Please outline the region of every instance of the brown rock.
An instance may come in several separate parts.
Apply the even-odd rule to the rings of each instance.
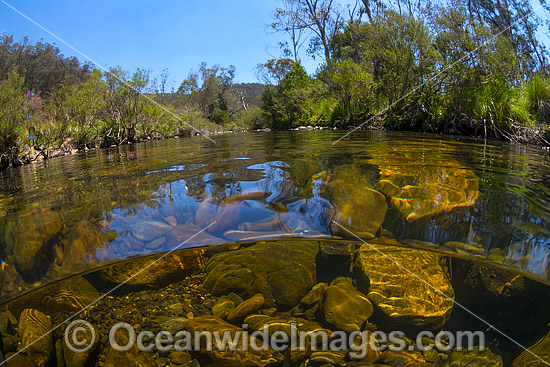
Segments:
[[[450,156],[455,147],[449,144],[444,150],[439,142],[437,147],[433,147],[425,142],[405,142],[398,144],[386,142],[380,142],[369,146],[370,163],[377,165],[380,171],[381,179],[376,187],[391,199],[391,204],[409,221],[451,210],[458,207],[471,206],[479,196],[479,179],[473,171],[457,160]]]
[[[198,249],[193,249],[178,253],[172,253],[155,262],[158,257],[150,257],[142,259],[138,259],[109,267],[101,272],[101,277],[106,281],[119,284],[123,282],[130,286],[147,286],[153,288],[159,288],[191,274],[200,269],[204,263],[202,250]]]
[[[373,307],[371,303],[364,294],[356,290],[349,278],[341,277],[332,281],[326,290],[321,301],[320,308],[325,321],[336,329],[351,333],[355,331],[360,331],[373,312]]]
[[[432,253],[414,249],[399,247],[400,243],[390,239],[382,238],[373,240],[361,246],[354,265],[354,273],[361,290],[368,292],[367,296],[381,313],[380,317],[384,315],[384,320],[403,326],[437,329],[441,328],[449,318],[453,307],[454,293],[450,280],[440,265],[439,255]]]
[[[546,363],[550,363],[550,333],[549,333],[535,343],[530,347],[513,360],[512,367],[522,367],[533,366],[546,365],[535,356],[541,357]],[[502,361],[501,364],[502,367]]]
[[[53,335],[51,332],[52,328],[52,323],[49,317],[37,310],[33,309],[24,309],[21,313],[19,321],[19,334],[22,346],[26,351],[33,366],[40,367],[47,367],[55,353]]]
[[[133,366],[140,367],[148,367],[156,365],[155,360],[153,358],[153,353],[139,351],[137,343],[127,352],[119,352],[113,349],[109,346],[105,354],[105,361],[104,366],[107,367]],[[127,331],[123,330],[118,330],[115,335],[115,339],[119,346],[124,346],[128,344],[129,340]]]
[[[211,359],[213,367],[252,367],[265,366],[277,363],[282,363],[283,357],[281,354],[271,349],[267,351],[244,351],[242,343],[243,337],[250,337],[246,334],[242,334],[243,330],[240,328],[213,316],[204,315],[194,318],[187,324],[186,328],[193,336],[196,332],[207,331],[212,333],[218,332],[221,338],[225,332],[230,334],[233,340],[237,332],[241,333],[234,351],[231,351],[228,346],[223,352],[219,350],[214,338],[212,338],[212,345],[208,348],[206,338],[200,338],[200,349],[199,353]],[[257,345],[261,345],[262,341],[257,341]],[[251,342],[250,338],[247,342],[249,346]]]
[[[214,316],[224,320],[226,320],[229,314],[235,307],[235,303],[230,299],[224,296],[222,296],[216,303],[212,308],[212,313]]]
[[[259,293],[263,294],[268,305],[272,305],[274,300],[279,306],[290,308],[298,303],[301,298],[316,284],[316,269],[315,258],[318,251],[318,241],[303,241],[283,240],[285,241],[259,242],[252,246],[235,251],[230,251],[216,254],[207,262],[205,286],[212,294],[219,296],[228,294],[232,292],[253,296]]]
[[[349,233],[345,229],[363,238],[369,239],[374,237],[384,221],[387,209],[386,199],[380,192],[373,190],[366,178],[362,175],[357,167],[353,165],[338,167],[332,174],[325,190],[328,198],[335,208],[333,219],[338,224],[332,223],[331,227],[334,233],[349,237]]]
[[[243,319],[247,316],[256,312],[264,305],[265,301],[263,294],[258,294],[241,303],[230,312],[227,317],[227,321],[232,322],[237,322]]]
[[[92,340],[92,337],[91,333],[85,334],[79,336],[79,340],[83,341],[85,340],[88,342],[78,347],[85,348],[89,347],[91,342],[94,342],[89,351],[76,353],[69,348],[63,342],[63,354],[65,363],[67,367],[86,367],[94,364],[97,354],[99,343],[100,335],[98,331],[94,326],[95,340]],[[73,335],[72,332],[76,327],[82,327],[86,330],[88,330],[88,326],[83,324],[74,324],[70,330],[68,335]]]

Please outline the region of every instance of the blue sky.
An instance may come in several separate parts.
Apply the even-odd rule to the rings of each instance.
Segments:
[[[139,67],[153,70],[154,75],[159,75],[166,67],[177,88],[192,68],[197,70],[202,61],[223,66],[236,65],[238,82],[257,82],[253,70],[254,66],[269,59],[280,55],[277,45],[283,35],[274,34],[269,28],[272,12],[281,2],[277,0],[241,0],[235,1],[213,0],[181,0],[175,1],[137,0],[4,0],[9,4],[105,67],[120,65],[125,69],[132,71]],[[84,58],[38,27],[0,2],[0,33],[13,34],[17,42],[28,36],[33,43],[42,38],[46,41],[57,45],[65,55],[76,55],[82,62]],[[310,72],[316,71],[317,63],[310,60],[304,62]]]

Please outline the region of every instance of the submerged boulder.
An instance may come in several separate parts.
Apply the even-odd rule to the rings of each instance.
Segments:
[[[315,260],[319,245],[317,241],[290,241],[262,242],[243,249],[215,254],[207,263],[206,272],[205,286],[213,295],[220,296],[233,292],[251,297],[259,293],[263,294],[268,304],[275,302],[280,306],[289,308],[299,303],[301,299],[316,283],[316,265]]]
[[[364,294],[356,290],[352,283],[350,278],[340,277],[333,280],[325,291],[321,300],[320,309],[324,319],[329,325],[338,330],[342,330],[349,333],[361,330],[363,325],[373,313],[373,307],[371,303]]]
[[[34,208],[31,212],[20,217],[15,224],[9,225],[5,235],[6,245],[6,250],[13,253],[15,262],[19,271],[22,275],[30,280],[34,280],[43,272],[49,264],[49,256],[46,244],[57,236],[61,230],[63,221],[60,214],[49,209],[43,209],[39,211]]]
[[[550,333],[549,333],[535,343],[513,360],[512,367],[523,367],[532,366],[547,365],[550,361]],[[543,359],[544,362],[540,360],[537,356]]]
[[[37,310],[33,309],[24,309],[21,313],[19,320],[19,334],[22,345],[25,349],[33,366],[40,367],[44,367],[48,366],[55,353],[53,335],[51,332],[52,328],[52,323],[49,317]]]
[[[376,187],[391,199],[391,203],[403,217],[410,221],[451,210],[458,207],[472,206],[479,195],[479,179],[472,170],[468,168],[450,155],[455,149],[455,144],[442,148],[446,143],[442,142],[437,142],[435,147],[426,142],[402,142],[398,144],[393,144],[386,142],[382,142],[369,145],[370,163],[377,165],[380,171],[380,180]]]
[[[159,238],[165,235],[172,227],[172,226],[163,221],[159,220],[146,220],[142,221],[139,221],[133,226],[132,231],[133,236],[138,240],[142,242],[150,242]]]
[[[399,247],[399,243],[394,240],[383,238],[370,241],[359,249],[354,266],[354,275],[357,279],[361,291],[367,292],[367,296],[372,302],[380,313],[382,320],[405,327],[439,329],[444,325],[449,318],[454,304],[454,292],[449,278],[439,263],[440,255],[414,249]]]
[[[227,317],[227,321],[231,322],[235,322],[243,320],[247,316],[256,312],[265,304],[265,300],[262,294],[258,294],[241,303],[237,306],[229,313]]]
[[[140,367],[144,367],[155,366],[156,364],[152,353],[148,352],[140,351],[136,343],[128,352],[120,352],[114,349],[110,346],[106,349],[104,366],[107,367],[131,366]],[[116,343],[120,346],[126,346],[129,342],[129,336],[127,331],[120,329],[116,331],[115,336]]]
[[[355,165],[347,165],[336,168],[329,177],[328,183],[321,190],[323,196],[330,201],[334,208],[333,221],[330,225],[334,233],[349,237],[349,234],[346,229],[358,236],[368,239],[374,238],[384,221],[387,209],[386,199],[381,193],[373,189],[366,179]]]
[[[212,309],[212,313],[214,316],[224,320],[226,320],[231,311],[235,308],[235,303],[231,299],[226,296],[223,296],[213,305]]]
[[[104,246],[108,241],[108,237],[104,231],[97,225],[87,220],[83,220],[78,222],[73,226],[68,229],[68,232],[61,241],[63,252],[62,260],[63,268],[67,270],[73,268],[80,267],[83,263],[95,260],[96,252]]]
[[[212,362],[211,366],[218,367],[259,367],[283,362],[283,356],[270,348],[266,350],[244,350],[243,345],[243,338],[248,338],[245,345],[251,345],[252,342],[262,346],[262,341],[252,341],[248,333],[243,333],[242,329],[227,322],[213,316],[205,315],[190,320],[186,326],[186,330],[195,336],[197,332],[206,331],[214,334],[218,333],[220,338],[226,333],[230,334],[231,340],[236,340],[237,344],[235,350],[230,350],[228,345],[225,350],[220,350],[213,337],[210,341],[205,338],[200,338],[200,350],[198,353],[209,358]],[[197,342],[193,340],[193,347]],[[206,345],[207,342],[211,342],[211,345]]]
[[[134,260],[111,266],[101,271],[101,279],[109,283],[119,284],[123,283],[128,286],[158,288],[177,281],[201,269],[204,263],[202,250],[198,249],[188,249],[183,252],[177,253],[171,253],[159,259],[152,257]]]
[[[81,349],[85,349],[90,348],[86,351],[78,351],[72,350],[64,343],[62,343],[63,347],[63,358],[67,367],[85,367],[94,365],[97,361],[99,343],[100,345],[99,339],[97,336],[100,335],[97,329],[94,326],[94,330],[96,337],[92,341],[92,337],[83,339],[81,340],[85,342],[81,347]],[[88,331],[87,325],[79,323],[71,325],[71,330],[75,330],[76,328],[81,327]],[[73,335],[73,331],[69,331],[69,335]],[[93,341],[93,345],[89,345],[92,343]]]
[[[482,292],[486,292],[502,302],[502,299],[517,296],[524,296],[529,282],[522,276],[512,272],[489,265],[476,263],[468,263],[469,266],[466,275],[465,282],[473,291]]]
[[[446,361],[441,365],[444,367],[458,367],[475,366],[498,367],[503,367],[503,362],[501,357],[491,352],[489,348],[474,347],[471,351],[465,348],[461,350],[453,350]],[[513,364],[514,367],[517,366]]]

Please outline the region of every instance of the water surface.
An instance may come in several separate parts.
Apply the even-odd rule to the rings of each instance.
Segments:
[[[305,132],[244,133],[215,136],[216,145],[202,138],[164,140],[89,152],[55,159],[2,172],[0,178],[0,255],[2,259],[2,301],[36,286],[118,260],[179,248],[261,239],[296,237],[370,238],[382,235],[394,237],[405,245],[422,247],[491,262],[523,272],[533,278],[548,282],[549,195],[550,181],[549,155],[545,151],[528,147],[469,139],[398,133],[358,132],[332,146],[343,132]],[[384,194],[389,207],[383,209],[378,192]]]

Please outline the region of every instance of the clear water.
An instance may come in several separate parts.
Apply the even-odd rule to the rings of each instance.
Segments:
[[[517,275],[531,284],[520,297],[532,297],[533,293],[546,297],[550,275],[548,271],[550,228],[550,154],[537,148],[462,138],[406,133],[358,132],[333,145],[343,132],[308,131],[304,132],[243,133],[214,136],[215,144],[199,137],[151,142],[83,153],[0,172],[0,214],[1,302],[5,303],[32,290],[31,297],[44,291],[41,287],[76,274],[85,274],[90,283],[99,288],[97,269],[123,260],[200,246],[201,255],[221,245],[231,249],[265,240],[282,242],[296,239],[354,241],[356,248],[374,238],[393,238],[398,246],[428,250],[444,259],[456,293],[471,308],[491,319],[528,346],[546,332],[547,313],[535,307],[528,318],[502,326],[509,314],[475,303],[460,286],[473,263],[508,271],[514,276],[494,275],[496,284],[485,285],[487,289],[514,290]],[[492,331],[490,327],[455,308],[447,327],[458,330],[461,326]],[[496,332],[493,349],[505,347],[504,360],[509,362],[523,350]],[[350,274],[327,267],[317,266],[317,278],[329,282],[337,276]],[[527,331],[534,323],[539,325],[532,334]],[[541,298],[529,304],[538,304],[546,301]]]

